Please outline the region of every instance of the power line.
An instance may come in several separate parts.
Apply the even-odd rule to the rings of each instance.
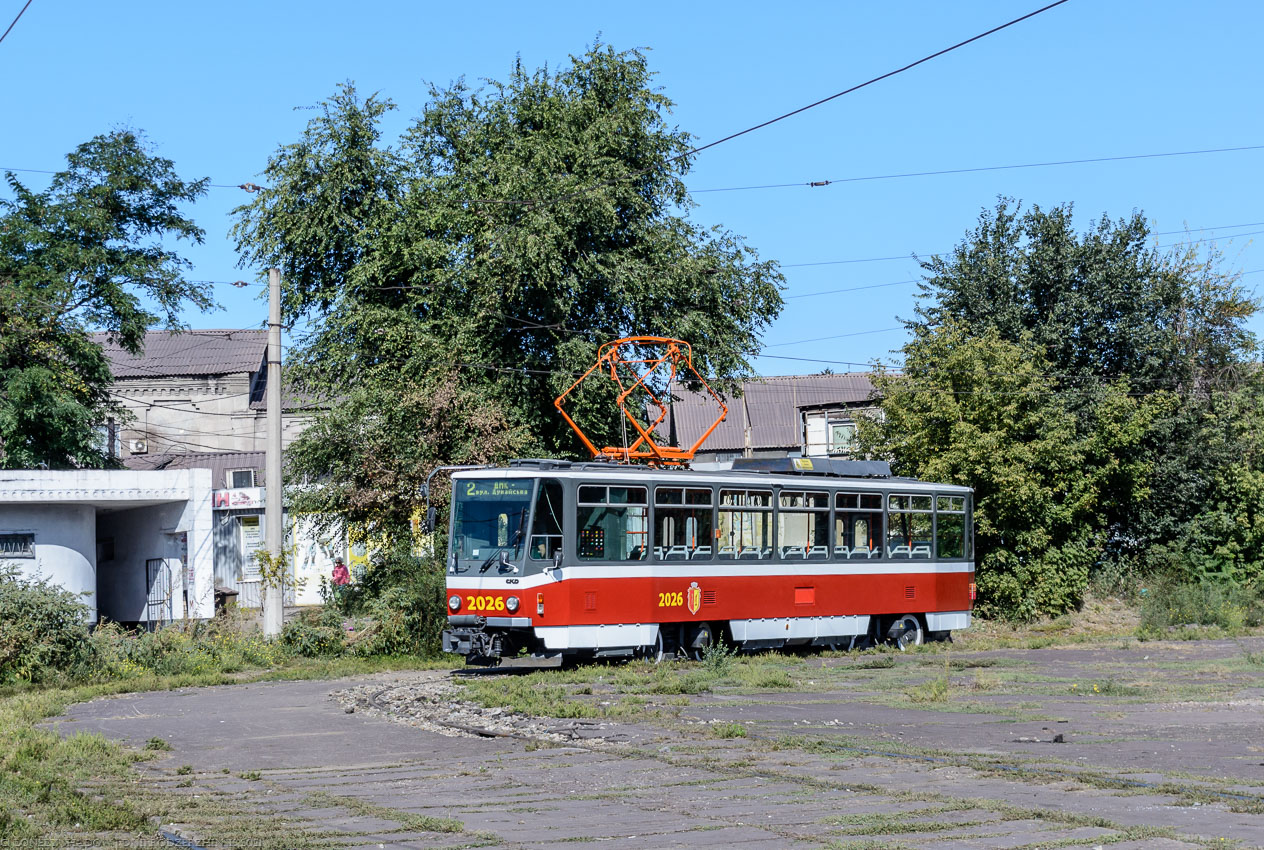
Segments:
[[[666,159],[664,164],[673,163],[761,129],[882,81],[898,75],[1001,31],[1063,4],[1069,0],[1057,0],[1052,3],[895,69],[783,114]],[[642,177],[657,165],[634,173],[627,177],[608,180],[549,199],[535,200],[507,199],[503,200],[477,199],[479,203],[519,204],[528,206],[551,205]]]
[[[4,40],[30,5],[33,0],[28,0],[2,35],[0,35],[0,44]]]
[[[783,296],[783,300],[797,299],[849,292],[888,287],[921,282],[922,278],[915,278],[885,283],[867,285],[812,292],[795,295],[789,295]]]
[[[773,124],[912,69],[1040,14],[1063,4],[1068,0],[1057,0],[1048,5],[910,63],[897,69],[888,72],[789,112],[696,148],[673,159],[690,156]]]
[[[691,194],[787,188],[818,188],[836,184],[984,172],[1122,161],[1260,150],[1264,149],[1264,145],[1245,146],[1145,154],[1124,155],[992,166],[961,168],[841,178],[800,182],[741,186],[690,190]]]
[[[781,347],[842,338],[890,332],[907,329],[903,326],[896,327],[862,331],[833,335],[789,342],[778,343],[765,346],[765,348]]]
[[[907,254],[895,256],[878,257],[783,264],[779,264],[781,268],[793,268],[862,263],[895,260],[910,260],[919,255],[927,255],[931,256],[950,253],[952,249],[948,251],[922,252],[911,252]],[[1220,240],[1230,240],[1264,233],[1264,231],[1252,231],[1252,232],[1232,234],[1219,237],[1209,237],[1154,246],[1156,248],[1167,248],[1185,245],[1199,244],[1204,242]],[[1150,235],[1169,235],[1188,232],[1184,230],[1176,231],[1156,232]],[[1259,223],[1237,225],[1228,225],[1221,229],[1246,226],[1254,226]]]

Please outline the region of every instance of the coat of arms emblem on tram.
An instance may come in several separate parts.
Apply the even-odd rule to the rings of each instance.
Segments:
[[[692,582],[686,593],[686,602],[688,611],[692,614],[697,614],[700,609],[702,601],[702,591],[697,582]]]

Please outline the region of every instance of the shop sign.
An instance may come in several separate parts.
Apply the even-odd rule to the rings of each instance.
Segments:
[[[218,510],[228,510],[257,508],[261,509],[265,507],[265,488],[259,487],[247,488],[225,489],[214,490],[212,495],[213,509]]]

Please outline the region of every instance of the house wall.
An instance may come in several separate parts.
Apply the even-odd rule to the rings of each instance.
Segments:
[[[129,456],[135,440],[146,442],[146,453],[173,452],[219,452],[264,451],[266,441],[266,411],[250,409],[251,373],[236,373],[222,376],[132,378],[117,379],[111,389],[115,399],[132,413],[134,421],[121,430],[121,457]],[[310,422],[310,417],[286,415],[282,417],[283,447],[297,438]],[[228,486],[225,481],[213,482],[218,487]]]
[[[85,505],[7,505],[0,505],[0,534],[17,533],[34,535],[35,559],[16,558],[2,562],[16,566],[22,576],[29,579],[45,579],[77,595],[90,607],[89,622],[96,622],[98,615],[95,508]]]

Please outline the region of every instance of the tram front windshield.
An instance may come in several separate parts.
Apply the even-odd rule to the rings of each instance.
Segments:
[[[466,561],[486,562],[500,557],[502,552],[507,560],[517,560],[526,546],[526,529],[534,481],[527,479],[490,479],[461,479],[454,482],[453,532],[452,549],[461,568],[467,567]]]

